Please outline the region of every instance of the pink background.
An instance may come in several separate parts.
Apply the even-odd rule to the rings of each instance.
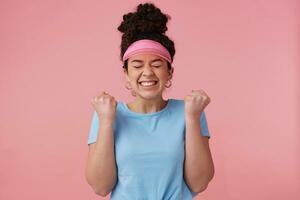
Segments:
[[[213,99],[205,109],[212,137],[210,143],[215,165],[216,173],[207,190],[199,194],[196,199],[217,200],[265,200],[300,199],[300,151],[299,120],[300,116],[299,71],[299,6],[296,0],[257,0],[195,1],[152,1],[166,13],[173,17],[169,22],[167,34],[175,43],[176,52],[174,63],[175,68],[172,87],[166,92],[165,98],[177,98],[182,99],[193,89],[202,89]],[[0,119],[0,200],[105,199],[94,194],[85,179],[84,170],[88,153],[87,138],[93,110],[89,100],[104,89],[118,100],[130,102],[133,98],[125,87],[125,83],[119,58],[121,34],[116,30],[124,14],[133,10],[140,1],[72,1],[52,0],[40,1],[2,0],[0,4],[0,88],[1,92],[0,105],[1,112]]]

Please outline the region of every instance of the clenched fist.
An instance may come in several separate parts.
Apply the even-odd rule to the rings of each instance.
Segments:
[[[97,96],[91,99],[91,103],[98,115],[100,119],[114,120],[115,116],[117,103],[114,97],[103,91]]]
[[[210,102],[211,101],[209,96],[202,90],[192,90],[192,93],[186,96],[185,96],[184,100],[185,106],[185,116],[190,117],[200,117],[201,112],[204,110],[204,109]]]

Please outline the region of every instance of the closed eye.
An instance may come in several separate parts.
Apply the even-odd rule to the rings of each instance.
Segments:
[[[152,65],[155,67],[160,67],[162,65]]]
[[[160,62],[156,62],[152,63],[152,66],[156,67],[160,67],[161,66],[161,62],[159,61]]]

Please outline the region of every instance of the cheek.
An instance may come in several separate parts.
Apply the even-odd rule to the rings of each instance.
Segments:
[[[131,72],[129,76],[128,77],[131,82],[136,82],[138,78],[138,74]]]
[[[168,73],[164,72],[157,74],[158,78],[162,81],[167,81],[168,79]]]

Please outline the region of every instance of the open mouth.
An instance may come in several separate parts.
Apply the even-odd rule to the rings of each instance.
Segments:
[[[158,81],[140,81],[139,84],[140,85],[143,87],[152,87],[156,85],[157,85]]]

